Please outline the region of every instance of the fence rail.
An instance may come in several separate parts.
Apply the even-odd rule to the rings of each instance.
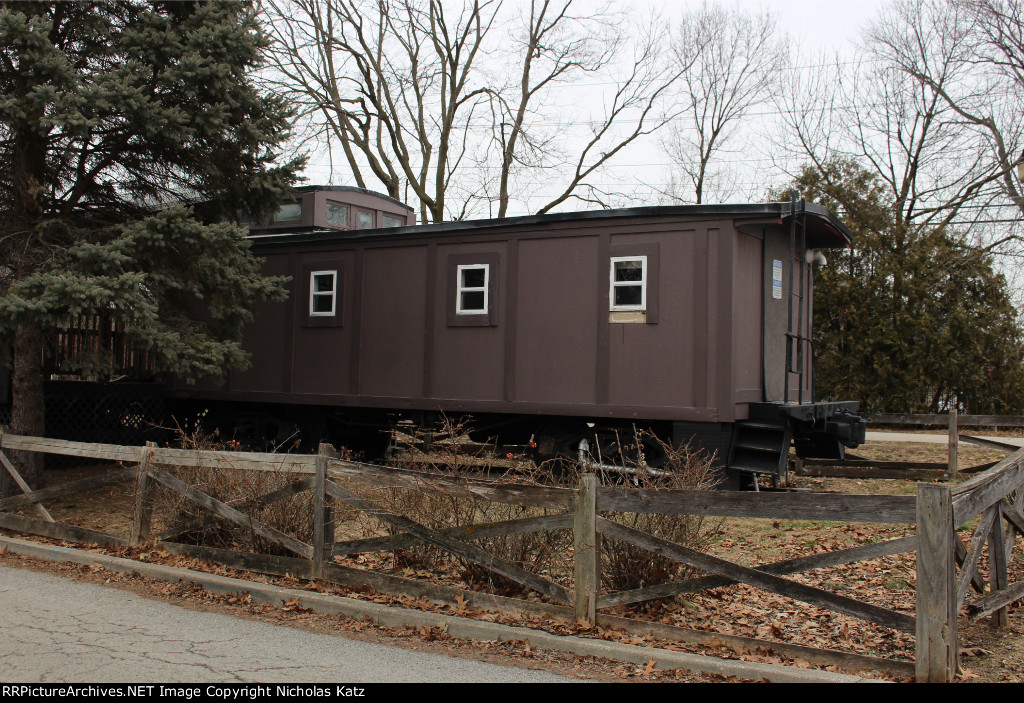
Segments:
[[[868,413],[861,416],[871,425],[880,425],[943,428],[948,427],[950,414],[922,414]],[[978,427],[1024,427],[1024,416],[992,415],[968,415],[958,415],[958,421],[961,426]]]
[[[296,573],[295,563],[307,562],[310,576],[349,583],[397,584],[393,576],[371,575],[333,563],[334,556],[403,548],[418,543],[429,544],[535,590],[555,602],[548,608],[570,606],[575,616],[596,623],[608,617],[598,612],[614,606],[739,583],[916,635],[916,673],[919,681],[950,680],[957,661],[956,616],[973,588],[981,596],[967,605],[972,618],[992,613],[996,624],[1005,624],[1006,605],[1024,596],[1024,583],[1008,583],[1007,566],[1018,531],[1024,534],[1024,449],[957,487],[919,483],[916,497],[794,493],[736,493],[685,490],[647,491],[598,486],[595,475],[584,475],[576,489],[473,480],[341,460],[327,444],[314,456],[198,451],[155,447],[127,447],[0,434],[0,464],[21,486],[24,494],[0,499],[0,527],[57,538],[98,543],[135,545],[153,539],[168,540],[217,519],[239,524],[297,556],[241,553],[160,541],[169,548],[190,553],[218,554],[224,562],[271,573]],[[660,513],[707,516],[915,524],[918,535],[749,567],[712,556],[620,524],[604,515],[625,512]],[[917,605],[915,616],[849,598],[786,577],[791,574],[905,552],[917,552]],[[555,514],[435,530],[391,511],[349,487],[350,482],[441,493],[494,502],[554,510]],[[43,506],[43,501],[131,479],[136,479],[135,509],[129,538],[56,523]],[[666,584],[616,592],[602,592],[598,535],[604,535],[686,564],[707,575]],[[480,538],[539,531],[572,529],[575,563],[571,587],[526,569],[472,543]],[[171,466],[297,474],[290,484],[236,506],[227,505],[165,470]],[[26,486],[5,451],[54,453],[136,464],[95,477],[32,491]],[[254,519],[245,512],[306,491],[314,491],[312,542],[296,539]],[[152,535],[153,498],[157,485],[207,510],[205,517],[171,525],[158,535]],[[334,543],[334,519],[339,505],[366,513],[386,523],[396,534]],[[966,546],[957,535],[957,528],[981,513],[981,520]],[[988,545],[988,593],[979,564]],[[8,511],[31,506],[40,511],[37,519]],[[445,586],[419,586],[432,594],[445,593]]]

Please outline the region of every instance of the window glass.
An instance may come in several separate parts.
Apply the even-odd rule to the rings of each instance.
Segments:
[[[486,284],[486,268],[467,268],[462,271],[463,277],[462,284],[463,288],[481,288]]]
[[[405,218],[397,217],[392,215],[384,214],[383,217],[383,227],[398,227],[405,226]]]
[[[611,258],[610,303],[610,310],[615,311],[627,310],[638,311],[646,310],[646,276],[647,260],[645,255],[640,257],[615,257]]]
[[[273,217],[273,222],[288,222],[301,220],[301,203],[283,203]]]
[[[485,292],[481,291],[465,291],[461,293],[460,310],[461,313],[486,313]]]
[[[638,282],[643,280],[643,262],[639,260],[628,260],[624,261],[619,261],[615,263],[616,282]]]
[[[489,264],[474,264],[472,265],[460,265],[457,269],[458,282],[457,299],[457,314],[486,314],[488,310],[488,290]]]
[[[336,312],[337,271],[315,271],[311,273],[310,288],[310,316],[333,316]]]
[[[348,228],[349,224],[349,206],[330,202],[326,203],[326,222],[331,225]]]
[[[375,219],[373,211],[357,210],[357,226],[362,229],[373,228],[375,227]]]

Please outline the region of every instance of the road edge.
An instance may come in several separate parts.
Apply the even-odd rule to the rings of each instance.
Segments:
[[[302,607],[329,614],[340,614],[355,618],[369,618],[381,625],[389,627],[443,627],[452,637],[482,641],[526,641],[534,647],[645,665],[653,659],[657,667],[663,669],[682,668],[694,673],[707,673],[743,679],[784,683],[886,683],[881,680],[852,675],[754,662],[742,661],[572,636],[558,635],[523,627],[479,621],[467,618],[379,604],[338,596],[282,587],[177,567],[136,561],[95,552],[46,544],[0,535],[0,546],[13,553],[44,560],[92,565],[97,564],[111,571],[137,574],[169,582],[188,581],[216,594],[249,594],[253,601],[276,605],[297,600]]]

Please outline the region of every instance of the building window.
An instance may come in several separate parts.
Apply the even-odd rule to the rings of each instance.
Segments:
[[[336,315],[337,290],[337,271],[313,271],[310,275],[310,287],[309,316],[314,317],[332,317]]]
[[[326,204],[326,220],[327,224],[337,227],[347,228],[350,226],[349,215],[349,206],[328,201]]]
[[[609,298],[611,311],[646,311],[647,259],[645,255],[635,257],[611,257],[611,269]]]
[[[302,212],[301,203],[297,202],[287,203],[282,204],[273,216],[273,221],[277,223],[284,222],[293,222],[301,220]]]
[[[393,215],[383,214],[382,219],[383,222],[382,227],[400,227],[406,224],[405,218],[398,217]]]
[[[457,270],[457,282],[456,313],[460,315],[485,315],[488,311],[488,300],[489,266],[485,264],[473,264],[471,265],[458,265]]]
[[[455,253],[447,255],[446,274],[446,317],[448,327],[486,327],[497,326],[499,322],[500,300],[497,284],[500,279],[499,261],[501,256],[496,252]]]
[[[371,229],[375,227],[375,217],[373,211],[357,210],[357,227],[361,229]]]

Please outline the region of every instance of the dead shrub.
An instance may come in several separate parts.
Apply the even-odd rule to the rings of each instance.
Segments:
[[[313,493],[309,490],[297,494],[287,490],[308,477],[299,473],[234,469],[210,469],[191,467],[166,467],[167,471],[189,485],[255,520],[301,541],[311,543],[313,533]],[[157,491],[156,514],[163,516],[167,527],[187,528],[172,538],[180,542],[261,553],[294,556],[291,552],[259,535],[248,525],[241,525],[215,516],[209,511],[187,498],[169,490],[162,489]],[[219,451],[237,451],[242,448],[233,440],[224,441],[217,432],[206,434],[200,429],[201,422],[197,421],[192,429],[177,427],[175,444],[184,449]],[[269,502],[265,497],[284,493],[283,497]]]
[[[590,471],[598,473],[604,483],[650,491],[687,489],[712,490],[719,479],[713,465],[713,456],[702,450],[695,450],[689,445],[675,447],[650,431],[633,428],[632,436],[614,443],[618,448],[618,457],[581,457],[581,461],[575,468],[575,472]],[[694,575],[695,570],[680,563],[642,548],[603,536],[600,537],[602,583],[613,591],[628,590],[664,583]],[[610,520],[699,551],[705,551],[722,524],[720,520],[708,520],[703,516],[613,512],[605,515]],[[648,454],[657,454],[659,461],[656,469],[647,465]],[[610,462],[619,470],[601,468]]]
[[[437,427],[430,430],[414,429],[392,432],[393,446],[391,463],[396,466],[439,476],[481,480],[481,468],[500,463],[504,469],[511,462],[516,462],[518,471],[503,476],[502,483],[514,482],[539,485],[536,475],[527,469],[532,463],[510,455],[497,458],[495,445],[475,443],[470,437],[470,421],[442,418]],[[372,490],[372,500],[384,511],[406,517],[435,531],[476,524],[507,521],[549,514],[548,510],[495,502],[428,489],[418,490],[396,487],[378,487]],[[567,563],[572,534],[562,530],[524,533],[476,539],[473,543],[485,550],[534,573],[571,572],[571,562]],[[395,552],[396,564],[434,569],[456,568],[465,581],[487,582],[501,591],[520,591],[523,587],[470,561],[428,544]],[[384,529],[390,534],[398,531],[383,522]]]

